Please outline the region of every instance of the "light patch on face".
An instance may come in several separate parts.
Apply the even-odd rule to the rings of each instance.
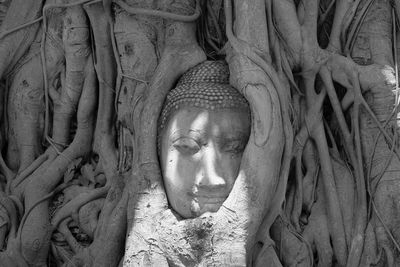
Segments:
[[[194,116],[193,121],[190,127],[190,129],[189,131],[199,132],[206,131],[209,125],[209,113],[207,110],[203,110]],[[190,119],[192,116],[189,115]],[[190,112],[189,113],[190,115]]]

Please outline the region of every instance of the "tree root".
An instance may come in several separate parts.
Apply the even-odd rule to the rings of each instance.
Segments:
[[[33,24],[29,26],[4,36],[1,41],[2,45],[0,49],[1,60],[0,61],[0,77],[3,78],[6,72],[12,70],[18,61],[28,49],[35,38],[37,30],[39,29],[39,24]],[[19,0],[17,1],[12,1],[5,18],[1,24],[0,31],[1,33],[25,23],[26,21],[30,22],[36,17],[42,7],[43,1],[32,0],[32,1]]]
[[[171,20],[183,22],[192,22],[196,21],[199,17],[201,12],[200,7],[200,1],[196,0],[196,6],[194,14],[188,16],[186,15],[181,15],[162,11],[158,10],[145,9],[134,7],[132,7],[127,4],[122,0],[116,0],[116,3],[120,6],[126,11],[131,14],[136,14],[150,16],[154,16],[169,20]]]
[[[63,220],[58,227],[59,232],[63,234],[68,244],[75,254],[82,252],[82,251],[84,248],[85,247],[81,246],[73,236],[68,227],[68,223],[72,221],[72,219],[70,218],[65,218],[67,219],[63,219]]]
[[[236,64],[242,64],[245,62],[240,62],[242,57],[259,68],[265,73],[272,83],[267,88],[271,97],[277,95],[280,109],[284,135],[284,147],[280,174],[279,172],[280,181],[276,186],[272,203],[283,203],[289,171],[292,156],[293,134],[288,110],[289,94],[287,88],[282,83],[279,76],[266,60],[270,60],[266,41],[269,39],[265,36],[253,36],[254,40],[240,41],[233,33],[233,28],[231,1],[227,0],[224,3],[225,7],[226,23],[226,32],[229,42],[233,50],[228,50],[231,54],[228,53],[227,60],[230,64],[231,57],[236,56],[238,57]],[[232,64],[231,74],[230,78],[233,85],[241,91],[246,97],[250,97],[246,91],[248,85],[254,83],[256,84],[260,82],[256,78],[256,81],[242,75],[242,71],[234,70],[239,67]],[[265,226],[271,225],[280,211],[281,205],[273,205],[268,212],[268,216]],[[261,140],[266,143],[268,139],[268,135],[264,133],[255,131],[256,144],[259,146]],[[266,9],[260,7],[260,9],[247,10],[244,7],[244,12],[258,12]],[[266,27],[266,23],[263,19],[257,23]],[[247,43],[255,43],[254,47],[250,47]],[[256,127],[260,129],[267,126],[257,125]],[[263,49],[262,51],[254,48],[259,47]],[[264,18],[266,15],[260,15],[260,18]],[[258,7],[262,2],[257,2]],[[253,76],[249,74],[249,77]]]
[[[87,75],[84,84],[82,93],[80,97],[77,114],[77,132],[70,146],[63,151],[61,155],[57,156],[47,170],[43,172],[40,176],[36,174],[35,176],[30,178],[29,183],[25,188],[25,206],[27,210],[24,216],[27,224],[31,228],[40,227],[44,231],[35,232],[25,229],[23,233],[20,226],[20,234],[22,250],[28,260],[34,260],[39,263],[45,260],[49,246],[48,242],[50,230],[48,219],[48,203],[48,199],[33,207],[32,205],[38,202],[43,195],[49,197],[48,193],[57,185],[69,164],[71,160],[86,155],[91,149],[91,143],[93,132],[94,114],[97,100],[95,81],[95,76],[90,56],[87,66]]]
[[[274,223],[271,228],[271,236],[276,243],[279,253],[279,258],[284,266],[305,266],[303,267],[313,266],[313,255],[309,241],[309,240],[305,239],[294,230],[291,225],[287,222],[283,216],[279,216]],[[265,260],[264,265],[268,262]]]
[[[78,216],[79,228],[91,238],[93,238],[98,225],[100,211],[101,212],[104,205],[105,199],[106,198],[100,198],[98,199],[90,202],[85,205],[82,206],[79,210]]]
[[[22,182],[36,170],[45,162],[49,159],[49,154],[45,153],[41,155],[20,173],[14,178],[14,180],[7,185],[7,191],[8,193],[12,192],[14,188],[18,187]]]
[[[5,223],[8,224],[9,234],[10,238],[15,238],[18,225],[18,218],[17,209],[12,200],[4,194],[5,193],[0,192],[0,204],[7,212],[7,213],[9,220],[9,221]]]
[[[106,185],[107,186],[95,189],[94,189],[87,193],[83,193],[79,195],[69,202],[67,203],[59,210],[57,212],[54,216],[51,223],[54,229],[58,227],[59,223],[68,217],[73,213],[78,213],[80,208],[84,205],[94,200],[102,197],[106,195],[110,188],[110,187]]]

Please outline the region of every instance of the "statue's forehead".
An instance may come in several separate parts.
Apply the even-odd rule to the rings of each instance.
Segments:
[[[250,121],[247,112],[240,110],[227,109],[210,111],[211,110],[190,107],[186,107],[176,112],[171,118],[169,125],[169,129],[170,139],[178,138],[181,135],[187,135],[195,137],[215,136],[221,138],[227,137],[225,138],[235,137],[237,138],[242,135],[245,137],[250,129]]]

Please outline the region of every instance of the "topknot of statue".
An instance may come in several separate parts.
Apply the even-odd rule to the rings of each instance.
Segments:
[[[176,87],[187,85],[196,85],[200,83],[225,84],[229,84],[229,69],[227,63],[224,61],[206,61],[199,64],[187,71],[180,79]]]
[[[229,68],[225,61],[205,61],[188,70],[179,80],[176,87],[169,92],[164,103],[159,122],[160,131],[165,126],[169,118],[173,112],[183,107],[192,107],[201,108],[209,110],[214,110],[229,109],[249,111],[249,106],[247,100],[234,88],[229,83]]]

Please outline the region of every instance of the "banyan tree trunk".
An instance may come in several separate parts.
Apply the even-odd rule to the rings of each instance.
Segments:
[[[367,235],[374,231],[376,238],[376,251],[372,242],[366,245],[364,254],[369,256],[362,264],[370,264],[375,261],[380,263],[380,266],[396,266],[400,264],[400,260],[398,252],[400,239],[400,233],[398,229],[399,210],[400,170],[400,155],[398,151],[398,140],[397,111],[395,111],[396,97],[396,77],[394,67],[394,55],[392,51],[392,44],[394,40],[392,24],[392,10],[389,1],[376,1],[371,7],[369,15],[365,20],[358,34],[352,55],[359,64],[375,68],[376,76],[368,78],[369,83],[365,97],[367,102],[386,132],[385,134],[367,112],[363,111],[360,123],[362,145],[366,178],[369,190],[371,214],[371,227],[367,227]],[[379,258],[377,252],[382,249],[384,253]]]

